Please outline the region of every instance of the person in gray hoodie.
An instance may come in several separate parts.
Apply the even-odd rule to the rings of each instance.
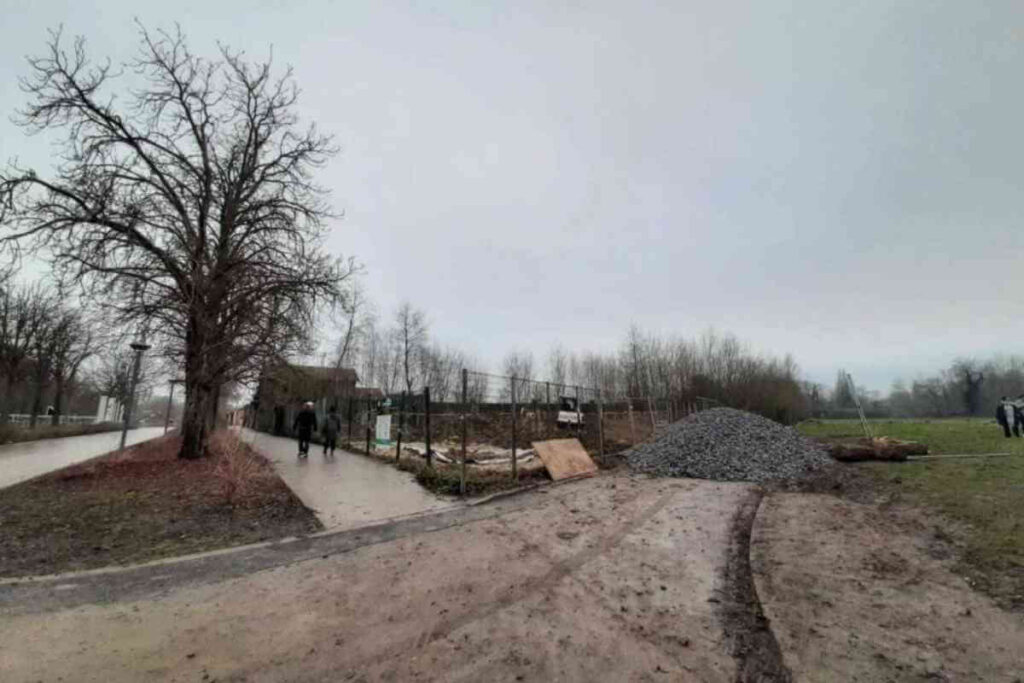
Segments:
[[[342,427],[342,422],[336,407],[332,405],[330,408],[323,425],[324,447],[324,457],[334,458],[334,453],[336,446],[337,439]]]

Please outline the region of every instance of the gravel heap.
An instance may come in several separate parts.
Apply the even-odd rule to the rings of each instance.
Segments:
[[[636,446],[625,453],[626,460],[634,471],[660,476],[704,478],[712,480],[762,482],[799,479],[832,461],[827,452],[816,443],[802,436],[795,430],[754,414],[730,408],[715,408],[691,415],[673,424],[654,441]]]

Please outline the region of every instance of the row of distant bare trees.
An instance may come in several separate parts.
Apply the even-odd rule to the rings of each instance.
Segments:
[[[1024,357],[1010,355],[983,360],[968,358],[956,358],[945,368],[933,374],[909,381],[895,380],[887,396],[880,392],[855,389],[864,410],[872,417],[994,416],[996,405],[1003,396],[1015,398],[1024,394]],[[838,380],[830,392],[815,384],[807,387],[814,414],[839,417],[850,414],[854,407],[853,396],[849,387]]]
[[[70,299],[58,286],[45,282],[26,284],[7,278],[0,283],[0,424],[7,422],[11,413],[29,413],[31,428],[44,421],[57,425],[76,397],[88,398],[88,405],[78,407],[94,415],[99,395],[109,396],[124,406],[130,398],[134,356],[125,341],[123,331],[113,327],[98,312]],[[145,397],[161,369],[151,364],[143,367],[136,394]]]
[[[694,340],[680,336],[665,338],[645,332],[636,326],[631,326],[617,351],[606,353],[588,351],[576,352],[557,346],[550,351],[541,369],[537,366],[531,353],[522,351],[508,354],[503,363],[503,374],[528,379],[544,379],[556,384],[577,385],[597,390],[608,400],[627,397],[690,402],[700,397],[713,399],[725,405],[752,411],[782,421],[798,420],[806,411],[806,401],[799,384],[799,369],[789,355],[779,358],[755,353],[732,335],[708,331]]]
[[[618,351],[610,353],[569,351],[558,345],[539,363],[529,351],[508,352],[497,372],[521,380],[517,396],[533,398],[528,380],[548,381],[553,385],[576,385],[600,391],[608,400],[628,397],[689,402],[698,397],[710,398],[730,406],[752,410],[776,419],[791,421],[804,415],[808,406],[800,385],[798,368],[790,356],[778,358],[754,353],[732,335],[708,332],[695,339],[676,337],[666,339],[646,333],[634,326],[629,329]],[[362,384],[379,387],[388,394],[403,390],[416,391],[430,385],[433,399],[440,401],[457,401],[461,391],[460,369],[482,370],[480,362],[460,350],[431,342],[426,313],[407,303],[401,305],[388,325],[381,325],[365,296],[361,294],[349,300],[357,304],[342,311],[338,339],[330,357],[337,366],[357,368]],[[510,387],[473,375],[467,388],[470,400],[507,400]]]
[[[479,364],[466,353],[450,346],[443,346],[431,338],[429,321],[426,313],[406,302],[397,309],[389,322],[379,319],[365,294],[359,287],[355,287],[338,312],[336,322],[337,340],[332,349],[324,354],[326,360],[337,367],[355,368],[362,384],[379,388],[388,395],[404,391],[411,394],[430,386],[433,401],[456,401],[461,390],[461,370],[466,367],[475,367]]]
[[[71,392],[77,386],[83,364],[97,352],[97,339],[93,327],[80,309],[68,305],[56,290],[40,285],[19,285],[9,281],[0,282],[0,377],[3,383],[3,391],[0,397],[0,422],[6,422],[9,415],[19,403],[24,408],[25,398],[29,398],[28,410],[33,428],[50,404],[55,412],[49,419],[57,425]]]

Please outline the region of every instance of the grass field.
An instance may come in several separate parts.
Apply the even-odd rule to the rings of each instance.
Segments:
[[[883,486],[898,490],[901,500],[936,510],[951,519],[969,526],[970,531],[961,535],[965,550],[963,560],[978,586],[1006,605],[1019,609],[1024,608],[1024,439],[1006,439],[994,420],[978,418],[905,421],[871,421],[870,426],[875,435],[918,441],[928,445],[932,454],[951,454],[1012,452],[1006,457],[927,460],[901,463],[865,463],[855,466],[870,474]],[[806,421],[798,426],[799,432],[812,437],[863,436],[859,421]]]
[[[974,454],[1010,452],[1024,454],[1024,438],[1005,439],[1002,429],[993,419],[979,418],[924,419],[926,420],[868,420],[869,428],[874,436],[886,436],[899,439],[922,442],[928,445],[930,454]],[[798,425],[799,431],[808,437],[863,437],[864,433],[859,420],[809,420]]]

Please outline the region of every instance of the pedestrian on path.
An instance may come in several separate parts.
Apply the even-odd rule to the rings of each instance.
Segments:
[[[312,434],[317,430],[317,420],[316,415],[313,409],[314,404],[308,401],[296,417],[293,426],[293,431],[297,433],[299,453],[300,458],[308,457],[309,447]]]
[[[996,417],[997,421],[1003,429],[1005,438],[1011,438],[1013,432],[1019,434],[1020,426],[1016,420],[1016,414],[1017,412],[1013,403],[1004,395],[1001,399],[996,411]]]
[[[324,455],[325,459],[329,455],[333,460],[337,439],[342,427],[342,421],[337,412],[337,407],[332,405],[325,419],[323,428],[324,444]]]

